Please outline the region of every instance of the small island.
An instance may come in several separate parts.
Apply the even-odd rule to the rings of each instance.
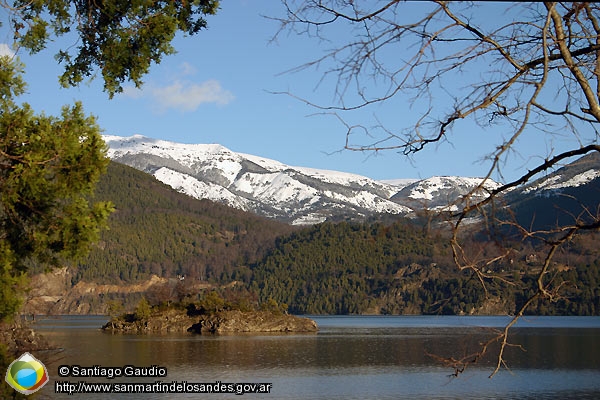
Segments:
[[[255,333],[316,332],[318,328],[316,323],[312,319],[287,314],[285,306],[281,306],[271,300],[256,309],[226,302],[214,292],[210,292],[201,302],[184,305],[180,304],[170,305],[166,307],[151,307],[143,297],[133,313],[124,313],[112,316],[111,320],[103,326],[102,330],[115,333],[176,333],[215,334],[244,333]]]

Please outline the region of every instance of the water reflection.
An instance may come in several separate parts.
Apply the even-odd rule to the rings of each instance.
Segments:
[[[472,321],[430,320],[430,326],[421,318],[415,323],[398,326],[402,317],[379,320],[366,317],[362,326],[360,319],[337,318],[320,321],[321,331],[316,334],[212,336],[176,335],[126,335],[105,333],[98,330],[98,319],[72,319],[40,322],[39,329],[64,350],[57,358],[43,359],[52,378],[57,378],[57,367],[62,364],[117,366],[132,364],[138,366],[161,365],[168,369],[167,381],[212,382],[216,380],[239,382],[272,382],[274,390],[270,395],[243,395],[252,398],[316,399],[411,398],[600,398],[600,348],[597,344],[600,337],[599,319],[593,320],[588,328],[521,328],[513,330],[510,342],[521,344],[527,351],[509,348],[506,356],[512,373],[504,371],[491,380],[487,378],[495,361],[492,357],[487,358],[457,379],[448,376],[452,372],[427,354],[457,357],[468,354],[478,348],[478,344],[492,335],[490,329],[500,321],[486,323],[484,328],[469,325]],[[181,395],[157,394],[126,398],[172,399],[181,398],[198,398],[198,395]],[[74,398],[55,394],[52,385],[46,385],[40,398]],[[239,398],[239,396],[212,394],[210,398]],[[86,399],[112,398],[108,395],[86,395]],[[139,378],[135,382],[157,380]]]

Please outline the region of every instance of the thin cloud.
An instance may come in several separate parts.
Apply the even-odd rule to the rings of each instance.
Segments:
[[[196,74],[197,70],[193,65],[187,62],[183,62],[180,66],[181,75],[183,76],[187,76]]]
[[[152,98],[162,110],[173,108],[182,111],[195,111],[201,104],[215,104],[223,106],[229,104],[236,97],[229,91],[224,89],[218,81],[214,80],[210,80],[197,84],[178,80],[169,86],[148,88]]]
[[[146,84],[141,88],[137,88],[133,86],[124,86],[122,95],[129,98],[136,99],[146,98],[151,100],[160,112],[164,112],[169,109],[175,109],[184,112],[191,112],[197,110],[202,104],[214,104],[222,106],[226,105],[233,101],[235,97],[231,92],[223,88],[217,80],[210,80],[200,83],[195,83],[188,81],[175,80],[172,84],[165,86],[157,86],[150,84]]]
[[[183,62],[179,67],[176,76],[170,80],[169,84],[161,86],[151,83],[146,84],[141,88],[136,88],[132,86],[126,86],[123,90],[123,95],[128,98],[137,99],[145,98],[150,100],[159,112],[164,112],[169,109],[174,109],[184,112],[191,112],[197,110],[201,105],[206,104],[226,105],[233,101],[235,97],[231,92],[223,88],[218,80],[208,80],[200,83],[196,83],[191,80],[182,78],[195,75],[197,71],[193,65],[187,62]]]

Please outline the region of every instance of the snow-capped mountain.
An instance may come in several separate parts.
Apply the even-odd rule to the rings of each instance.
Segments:
[[[560,194],[564,190],[568,188],[574,188],[587,185],[600,177],[600,154],[596,153],[591,153],[561,168],[556,171],[533,182],[523,188],[522,194],[534,194],[540,196],[550,196]]]
[[[226,204],[233,207],[294,224],[313,224],[329,219],[359,218],[382,214],[413,216],[417,210],[426,209],[446,211],[458,211],[467,200],[471,203],[483,199],[487,192],[496,188],[499,184],[488,179],[480,189],[481,178],[438,176],[421,180],[401,179],[390,181],[377,181],[363,176],[341,172],[290,166],[277,161],[252,155],[234,152],[218,144],[182,144],[140,136],[122,137],[105,135],[104,139],[109,147],[108,154],[111,159],[151,174],[161,181],[181,192],[199,199],[207,199]],[[551,197],[566,191],[600,186],[600,155],[592,154],[506,195],[507,202],[515,206],[519,204],[531,204],[532,197]]]
[[[398,186],[376,181],[366,177],[347,173],[289,166],[270,159],[234,152],[217,144],[184,144],[148,138],[143,136],[121,137],[106,135],[104,139],[109,147],[108,154],[111,159],[149,173],[179,191],[200,199],[209,199],[235,207],[296,224],[318,223],[330,218],[365,216],[382,213],[407,215],[412,210],[390,199],[399,190]]]
[[[552,229],[559,225],[568,225],[576,222],[583,223],[593,222],[600,211],[600,153],[594,152],[582,157],[531,183],[508,194],[505,200],[520,224],[536,229]]]
[[[482,178],[477,178],[442,176],[436,176],[429,178],[414,182],[406,186],[393,196],[392,200],[409,207],[413,209],[423,209],[451,211],[458,211],[464,200],[467,194],[471,203],[482,200],[487,196],[488,192],[498,187],[498,183],[491,180],[486,180],[483,184],[483,188],[478,188],[482,183]]]

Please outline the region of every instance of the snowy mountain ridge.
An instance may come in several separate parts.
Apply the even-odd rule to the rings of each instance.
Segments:
[[[199,199],[207,199],[293,224],[314,224],[330,219],[360,218],[381,214],[390,214],[410,216],[420,209],[458,210],[464,197],[481,183],[481,178],[437,176],[421,180],[401,179],[390,181],[377,181],[367,177],[343,172],[291,166],[266,158],[232,151],[218,144],[185,144],[149,138],[139,135],[128,137],[105,135],[104,139],[108,146],[108,155],[111,159],[151,174],[159,180],[180,192]],[[524,189],[537,192],[573,184],[585,183],[600,177],[598,170],[591,170],[569,182],[540,180],[538,188],[535,183]],[[474,199],[483,198],[488,191],[498,187],[498,183],[488,180],[475,195]],[[532,195],[524,190],[523,195]]]
[[[355,174],[302,167],[289,166],[274,160],[247,154],[237,153],[217,144],[185,144],[153,139],[137,135],[126,137],[104,135],[108,148],[108,156],[115,161],[126,164],[154,175],[159,180],[180,191],[196,198],[213,200],[241,209],[293,223],[311,223],[322,222],[328,218],[349,215],[365,216],[375,213],[408,214],[410,209],[389,199],[398,191],[398,187]]]

